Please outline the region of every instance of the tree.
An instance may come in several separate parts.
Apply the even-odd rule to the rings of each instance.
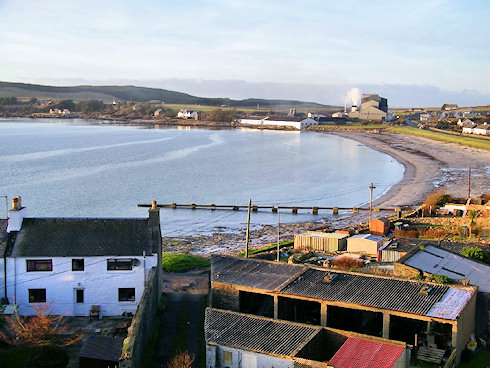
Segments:
[[[49,305],[42,306],[33,306],[37,314],[31,317],[20,317],[17,313],[11,318],[7,320],[6,327],[7,334],[0,333],[0,340],[4,341],[10,344],[17,345],[26,345],[35,347],[50,346],[68,346],[73,344],[82,339],[83,335],[78,330],[69,332],[69,327],[62,321],[63,315],[49,315]]]
[[[62,100],[59,104],[59,108],[62,109],[67,109],[71,111],[74,111],[76,107],[76,106],[73,100],[69,99],[64,99],[66,100]]]
[[[104,109],[104,105],[103,101],[99,100],[87,100],[85,101],[80,101],[77,106],[78,108],[77,110],[81,111],[82,113],[86,113],[100,111]]]
[[[191,355],[186,351],[173,356],[167,364],[167,368],[189,368],[191,367],[193,362],[194,362],[194,355]]]

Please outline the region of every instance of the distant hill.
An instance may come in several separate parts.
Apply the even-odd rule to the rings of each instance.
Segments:
[[[213,98],[197,97],[184,93],[162,89],[132,86],[65,86],[61,87],[31,84],[6,82],[0,82],[0,97],[12,96],[15,97],[27,97],[61,99],[85,100],[90,99],[98,99],[106,102],[110,102],[114,99],[125,101],[144,102],[152,100],[160,100],[169,104],[193,104],[213,106],[219,106],[224,105],[232,107],[255,107],[259,105],[263,107],[288,106],[304,107],[327,108],[332,106],[309,102],[290,100],[249,99],[241,100],[234,100],[226,98]]]

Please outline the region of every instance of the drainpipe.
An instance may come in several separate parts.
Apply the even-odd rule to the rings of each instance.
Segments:
[[[143,265],[144,281],[144,288],[146,285],[146,260],[145,255],[146,257],[146,253],[147,252],[143,251]]]
[[[16,266],[17,258],[14,258],[14,304],[17,305],[17,301],[16,297],[17,293],[16,280]]]

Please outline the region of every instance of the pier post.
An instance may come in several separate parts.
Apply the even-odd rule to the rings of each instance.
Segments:
[[[293,207],[292,209],[292,213],[295,214],[299,213],[298,212],[298,208],[297,207]]]
[[[339,214],[339,210],[338,207],[333,207],[333,215],[338,215]]]
[[[353,213],[359,213],[359,208],[354,207],[353,210],[352,208]]]
[[[216,205],[215,204],[211,204],[211,210],[216,210]]]
[[[254,205],[253,207],[252,205],[252,211],[257,212],[258,210],[258,206]]]
[[[272,212],[275,213],[278,211],[278,208],[275,206],[272,207]]]
[[[196,209],[196,204],[191,204],[191,207],[193,210]]]
[[[313,215],[318,215],[318,207],[313,207],[312,210]]]
[[[239,207],[237,206],[233,206],[233,210],[235,211],[238,211],[239,209]]]
[[[378,207],[376,207],[372,210],[375,212],[380,212],[380,208]]]

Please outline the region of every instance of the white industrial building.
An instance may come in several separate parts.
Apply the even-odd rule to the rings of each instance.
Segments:
[[[293,127],[299,130],[301,130],[313,125],[318,125],[318,121],[311,118],[304,118],[286,117],[282,118],[262,117],[252,117],[248,118],[244,118],[240,120],[240,123],[246,125],[263,125],[278,126]]]
[[[36,313],[35,306],[47,306],[50,313],[72,316],[88,316],[95,306],[102,316],[115,316],[127,312],[134,313],[142,295],[146,280],[152,267],[159,267],[161,248],[161,239],[158,209],[151,209],[149,218],[145,219],[28,218],[26,216],[26,209],[20,206],[20,198],[17,196],[9,213],[7,233],[0,237],[0,250],[3,250],[4,260],[0,292],[0,297],[8,299],[9,304],[16,306],[20,315],[32,315]]]

